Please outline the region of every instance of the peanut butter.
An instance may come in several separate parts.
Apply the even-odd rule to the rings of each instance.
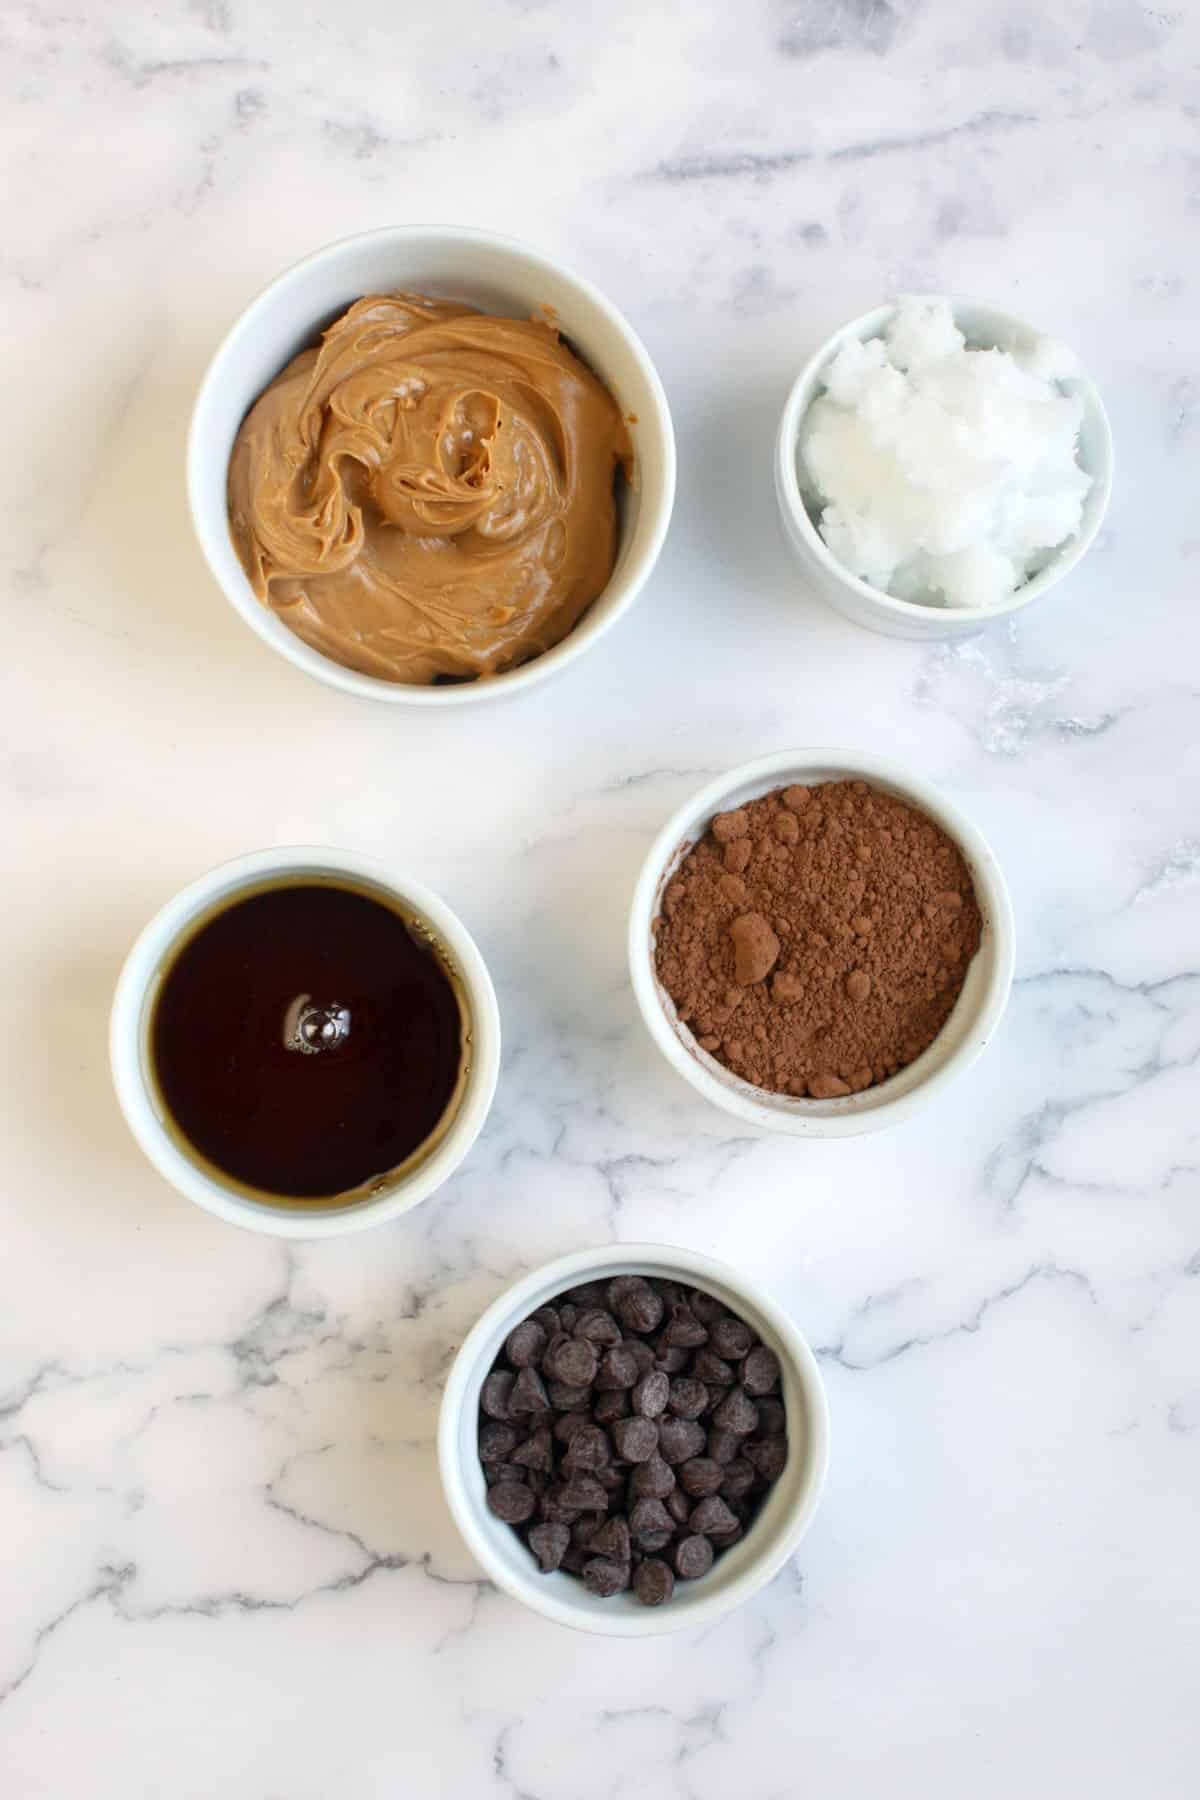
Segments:
[[[256,593],[304,642],[346,667],[391,681],[416,684],[494,675],[534,658],[566,637],[610,579],[617,549],[616,476],[632,460],[629,437],[614,398],[561,341],[552,325],[479,313],[459,304],[403,294],[361,299],[325,332],[321,344],[296,356],[258,399],[241,426],[231,459],[228,490],[232,539]]]

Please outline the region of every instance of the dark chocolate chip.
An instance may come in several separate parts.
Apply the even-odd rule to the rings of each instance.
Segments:
[[[582,1309],[602,1306],[604,1302],[604,1288],[602,1282],[586,1282],[569,1290],[565,1297]]]
[[[480,1403],[483,1411],[494,1420],[507,1421],[509,1417],[509,1403],[516,1377],[508,1371],[495,1369],[486,1377],[482,1385]]]
[[[709,1395],[707,1404],[702,1415],[705,1420],[713,1419],[717,1411],[732,1390],[725,1386],[711,1386],[708,1391]]]
[[[742,1382],[747,1392],[755,1397],[766,1395],[778,1387],[781,1374],[779,1360],[775,1353],[766,1346],[760,1344],[746,1356],[742,1366]]]
[[[539,1414],[551,1411],[550,1402],[543,1382],[536,1370],[530,1367],[523,1367],[516,1377],[509,1399],[509,1416],[514,1417],[520,1415]]]
[[[675,1474],[657,1450],[645,1461],[635,1466],[629,1478],[628,1488],[631,1499],[650,1498],[665,1499],[675,1485]]]
[[[609,1310],[616,1311],[618,1301],[626,1294],[647,1285],[645,1277],[636,1275],[624,1275],[611,1278],[605,1286],[604,1303]]]
[[[671,1514],[660,1499],[644,1498],[635,1502],[629,1516],[629,1529],[636,1544],[645,1551],[655,1551],[664,1548],[674,1534],[675,1524]]]
[[[606,1349],[601,1359],[594,1384],[600,1389],[616,1390],[632,1388],[639,1378],[640,1373],[637,1360],[626,1343]]]
[[[578,1338],[565,1338],[554,1343],[548,1349],[542,1366],[547,1376],[572,1386],[589,1386],[595,1377],[597,1372],[597,1352],[589,1340]]]
[[[692,1290],[688,1297],[693,1312],[710,1330],[717,1321],[728,1316],[728,1309],[716,1297],[701,1290]]]
[[[698,1499],[717,1492],[721,1488],[725,1472],[723,1466],[710,1457],[697,1456],[682,1463],[676,1471],[677,1481],[686,1493]]]
[[[592,1538],[590,1548],[594,1555],[610,1557],[618,1563],[628,1563],[631,1555],[630,1525],[624,1517],[617,1516],[610,1519],[599,1527]]]
[[[658,1428],[653,1420],[643,1417],[632,1417],[616,1421],[612,1427],[612,1437],[619,1456],[631,1463],[643,1463],[657,1450],[659,1433]]]
[[[722,1427],[713,1425],[709,1428],[706,1449],[707,1455],[720,1464],[728,1464],[741,1454],[743,1440],[736,1434]]]
[[[579,1307],[568,1301],[557,1306],[561,1329],[567,1333],[573,1333],[579,1314]]]
[[[728,1501],[744,1499],[757,1481],[757,1473],[752,1463],[740,1455],[724,1467],[722,1480],[719,1490],[722,1497]]]
[[[696,1420],[709,1402],[708,1390],[703,1382],[684,1376],[672,1378],[670,1385],[669,1410],[677,1417],[687,1420]]]
[[[755,1431],[758,1425],[758,1409],[743,1389],[734,1388],[713,1414],[713,1423],[742,1436],[748,1436]]]
[[[508,1458],[517,1443],[517,1434],[510,1425],[494,1420],[488,1420],[481,1424],[478,1437],[478,1451],[481,1462],[485,1464],[500,1462]]]
[[[667,1348],[679,1347],[696,1349],[707,1343],[709,1334],[707,1329],[688,1307],[679,1305],[672,1309],[671,1317],[662,1332],[659,1340],[662,1347]]]
[[[674,1546],[674,1560],[676,1572],[681,1578],[691,1580],[698,1579],[707,1573],[713,1564],[714,1554],[712,1546],[703,1535],[690,1535],[680,1539]]]
[[[621,1293],[615,1301],[611,1302],[614,1311],[627,1331],[647,1335],[656,1330],[663,1318],[664,1302],[644,1279],[638,1286],[632,1286]]]
[[[657,1350],[656,1367],[669,1375],[678,1374],[687,1369],[691,1360],[691,1354],[687,1349],[677,1346],[663,1346]]]
[[[732,1366],[707,1347],[698,1351],[693,1360],[690,1372],[693,1376],[711,1386],[730,1386],[734,1379],[734,1370]]]
[[[665,1410],[669,1401],[670,1385],[668,1376],[660,1370],[653,1370],[648,1374],[644,1375],[632,1391],[632,1401],[634,1410],[645,1418],[652,1419],[658,1418]]]
[[[531,1517],[537,1507],[537,1500],[530,1487],[523,1482],[504,1481],[489,1489],[487,1497],[488,1506],[494,1515],[505,1523],[515,1525],[523,1523]]]
[[[586,1405],[591,1391],[590,1386],[565,1383],[551,1380],[547,1385],[547,1392],[552,1407],[557,1411],[571,1412],[579,1409]]]
[[[622,1591],[629,1584],[630,1570],[628,1563],[623,1564],[606,1557],[590,1557],[583,1565],[582,1573],[585,1585],[592,1594],[601,1598],[609,1598]]]
[[[551,1336],[559,1332],[561,1328],[558,1312],[552,1307],[548,1305],[537,1309],[531,1316],[534,1321],[541,1325],[547,1336]]]
[[[553,1444],[549,1428],[544,1426],[534,1431],[514,1452],[511,1460],[525,1469],[545,1473],[553,1468]]]
[[[638,1380],[655,1370],[656,1364],[654,1350],[650,1344],[639,1338],[626,1338],[623,1342],[637,1364]]]
[[[559,1503],[564,1509],[576,1512],[595,1511],[606,1511],[609,1503],[608,1492],[602,1483],[593,1475],[581,1473],[570,1477],[559,1490]]]
[[[553,1572],[560,1566],[570,1541],[569,1527],[561,1523],[541,1522],[531,1528],[528,1539],[529,1545],[537,1559],[543,1573]]]
[[[596,1390],[592,1411],[597,1423],[607,1425],[618,1419],[628,1416],[631,1409],[630,1402],[630,1390],[626,1389]]]
[[[611,1454],[607,1435],[602,1428],[594,1424],[590,1424],[573,1435],[562,1459],[563,1471],[569,1475],[584,1473],[594,1473],[602,1468],[609,1462]]]
[[[788,1452],[786,1440],[778,1437],[747,1441],[742,1452],[746,1460],[750,1462],[764,1481],[771,1483],[778,1479],[786,1465]]]
[[[688,1524],[692,1532],[706,1535],[710,1533],[719,1534],[734,1530],[739,1521],[726,1502],[717,1495],[711,1495],[699,1500],[689,1516]]]
[[[553,1435],[560,1444],[569,1444],[579,1432],[591,1429],[593,1421],[587,1412],[573,1411],[560,1416],[554,1423]]]
[[[525,1482],[526,1471],[513,1462],[507,1460],[484,1465],[485,1482],[490,1486],[506,1482]]]
[[[511,1365],[517,1370],[537,1363],[547,1343],[547,1332],[536,1319],[529,1318],[516,1326],[508,1335],[505,1345],[505,1353]]]
[[[668,1463],[677,1464],[701,1454],[705,1448],[705,1433],[702,1427],[693,1421],[668,1416],[659,1421],[659,1451]]]
[[[673,1595],[675,1582],[673,1572],[666,1562],[656,1557],[651,1557],[642,1562],[636,1571],[634,1579],[634,1590],[639,1601],[646,1606],[657,1606],[669,1601]]]
[[[769,1437],[783,1436],[786,1432],[786,1410],[782,1401],[774,1397],[768,1396],[758,1401],[759,1423],[759,1431],[762,1436]]]
[[[755,1344],[755,1333],[743,1321],[732,1316],[727,1316],[716,1321],[710,1330],[710,1344],[717,1354],[730,1361],[737,1361],[746,1356]]]
[[[666,1497],[664,1504],[673,1521],[677,1524],[685,1524],[688,1517],[693,1503],[680,1487],[676,1486]]]
[[[611,1313],[600,1308],[591,1308],[581,1313],[574,1327],[575,1335],[601,1347],[607,1347],[622,1341],[621,1328]]]

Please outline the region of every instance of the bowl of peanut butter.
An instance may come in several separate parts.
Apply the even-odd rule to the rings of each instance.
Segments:
[[[597,289],[547,256],[507,238],[463,228],[412,226],[374,231],[325,247],[277,278],[241,314],[215,354],[196,398],[188,444],[188,494],[199,543],[218,586],[259,637],[304,672],[348,692],[395,703],[446,706],[514,693],[560,670],[598,639],[634,601],[653,570],[669,524],[675,486],[675,448],[668,403],[653,364],[630,325]]]

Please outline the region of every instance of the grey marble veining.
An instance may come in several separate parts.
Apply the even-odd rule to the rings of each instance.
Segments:
[[[174,7],[11,4],[0,21],[5,187],[4,685],[0,786],[7,849],[0,1346],[0,1789],[14,1800],[178,1795],[181,1800],[714,1800],[905,1794],[1183,1800],[1197,1782],[1196,1512],[1200,1491],[1200,682],[1196,615],[1198,26],[1188,10],[1106,0],[964,8],[936,0],[753,0],[747,6],[454,0],[430,10],[205,0]],[[585,270],[630,316],[660,365],[680,435],[679,506],[658,575],[632,615],[572,674],[510,706],[434,719],[363,707],[308,684],[260,647],[215,593],[191,540],[181,478],[187,411],[205,361],[232,316],[263,281],[326,238],[388,222],[439,218],[513,231]],[[439,1388],[462,1333],[516,1272],[584,1243],[672,1239],[732,1260],[767,1283],[819,1349],[834,1411],[834,1456],[825,1503],[795,1565],[743,1610],[701,1635],[616,1649],[527,1617],[479,1577],[445,1512],[433,1455]],[[287,1247],[227,1229],[166,1192],[127,1139],[110,1094],[103,1034],[116,967],[145,916],[202,868],[252,847],[305,839],[347,844],[417,873],[462,911],[495,971],[507,1042],[497,1108],[470,1161],[437,1201],[367,1239]],[[948,789],[991,838],[1015,893],[1020,961],[1010,1012],[986,1059],[930,1112],[886,1138],[811,1145],[755,1137],[703,1106],[659,1061],[636,1018],[624,968],[624,916],[638,863],[667,812],[732,761],[806,741],[883,748]],[[1074,343],[1106,396],[1118,445],[1118,483],[1103,540],[1065,587],[1014,625],[952,648],[896,644],[847,627],[799,588],[773,514],[771,438],[789,381],[827,332],[901,287],[974,293]]]

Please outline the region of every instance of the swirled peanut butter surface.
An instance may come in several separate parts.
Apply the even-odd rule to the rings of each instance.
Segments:
[[[320,345],[301,352],[263,393],[242,423],[229,466],[229,504],[232,539],[256,593],[303,640],[342,665],[387,680],[416,684],[497,674],[545,652],[568,634],[610,579],[617,547],[616,476],[632,457],[628,435],[614,399],[545,323],[481,314],[462,305],[403,294],[362,299],[326,331]]]

